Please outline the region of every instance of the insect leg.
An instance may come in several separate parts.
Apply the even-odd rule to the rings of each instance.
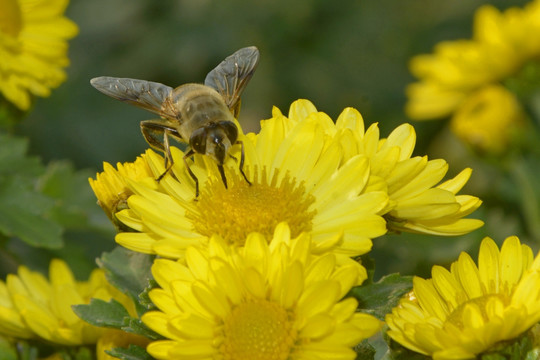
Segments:
[[[165,129],[164,132],[164,138],[163,142],[165,151],[164,153],[165,161],[165,167],[167,170],[171,168],[167,166],[168,162],[170,162],[170,166],[172,167],[173,163],[174,163],[170,149],[169,139],[170,133],[169,129]]]
[[[239,168],[240,171],[246,181],[250,186],[252,185],[250,181],[247,178],[243,170],[243,167],[245,158],[244,145],[242,141],[239,140],[235,143],[239,143],[241,146],[241,156]]]
[[[165,163],[165,171],[155,180],[159,182],[171,169],[174,163],[170,149],[169,138],[172,137],[179,139],[180,137],[175,129],[163,122],[165,120],[147,120],[141,122],[141,130],[145,139],[151,147],[164,153]],[[175,173],[171,173],[174,178],[176,179]]]
[[[171,152],[170,151],[169,138],[170,134],[169,130],[165,129],[164,132],[163,147],[164,145],[164,158],[165,158],[164,162],[165,170],[156,180],[158,182],[171,170],[174,163]],[[171,171],[171,175],[177,180],[178,180],[175,175]]]
[[[194,149],[189,149],[189,150],[183,157],[184,165],[192,179],[195,181],[196,193],[195,199],[196,198],[198,198],[199,194],[199,183],[198,179],[195,174],[191,170],[187,161],[187,157],[188,158],[196,153],[192,150]]]
[[[220,173],[222,180],[226,189],[228,189],[228,187],[226,177],[224,171],[224,169],[222,165],[218,164],[218,169]]]

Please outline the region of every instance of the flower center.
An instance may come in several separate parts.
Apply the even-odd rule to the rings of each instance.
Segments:
[[[314,196],[306,193],[303,184],[298,184],[287,174],[278,185],[278,170],[275,170],[269,183],[267,179],[266,172],[264,168],[260,177],[256,168],[250,186],[240,174],[231,171],[227,176],[229,185],[227,190],[220,180],[210,180],[201,192],[199,199],[195,205],[195,211],[188,211],[187,217],[192,220],[196,231],[207,236],[218,234],[232,244],[242,246],[248,234],[252,232],[258,232],[271,239],[277,224],[284,221],[288,223],[293,238],[305,231],[310,231],[315,211],[308,208],[315,202]]]
[[[236,307],[224,321],[224,340],[220,347],[224,360],[284,360],[288,358],[296,339],[296,332],[293,328],[293,322],[287,311],[277,304],[266,300],[255,299],[249,302],[243,303]]]
[[[490,316],[488,312],[487,307],[488,302],[495,300],[505,306],[509,305],[510,299],[503,294],[499,293],[497,294],[490,294],[483,296],[478,297],[467,301],[459,305],[448,317],[446,321],[451,323],[461,329],[465,328],[463,319],[465,315],[464,310],[467,305],[472,305],[475,309],[482,317],[485,322],[487,322],[490,320]]]
[[[7,34],[13,37],[17,36],[22,28],[22,18],[20,9],[18,4],[16,0],[0,0],[0,32]]]

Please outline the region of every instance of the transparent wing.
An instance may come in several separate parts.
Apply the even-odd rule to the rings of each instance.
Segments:
[[[119,78],[103,76],[91,79],[90,84],[101,92],[113,98],[136,106],[165,117],[170,117],[176,114],[166,114],[162,108],[162,104],[172,91],[171,87],[155,82],[126,78]]]
[[[206,76],[205,85],[209,86],[217,90],[223,97],[227,105],[236,116],[239,109],[241,94],[252,76],[258,64],[259,58],[259,51],[255,46],[250,46],[239,50],[225,59],[214,69]]]

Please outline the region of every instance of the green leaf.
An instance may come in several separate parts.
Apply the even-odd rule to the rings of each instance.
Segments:
[[[129,345],[129,348],[113,348],[115,349],[104,351],[108,354],[114,357],[124,360],[152,360],[153,358],[147,353],[145,349],[139,346],[133,345]]]
[[[389,312],[398,304],[399,299],[405,294],[411,290],[412,286],[412,277],[408,276],[402,276],[398,274],[393,274],[381,278],[378,282],[356,287],[351,290],[350,294],[359,301],[359,309],[363,312],[370,314],[383,321],[385,316]]]
[[[0,230],[6,237],[16,237],[33,246],[48,248],[58,248],[62,246],[62,227],[51,218],[50,213],[54,205],[53,200],[36,190],[36,177],[43,173],[44,168],[36,157],[26,157],[27,142],[4,134],[0,134]]]
[[[124,326],[120,329],[126,332],[137,334],[153,340],[164,339],[164,337],[158,334],[152,330],[147,327],[140,319],[130,318],[125,320]]]
[[[112,230],[110,223],[100,207],[96,203],[96,198],[91,189],[88,183],[88,178],[94,175],[93,172],[85,170],[80,171],[76,171],[71,163],[64,161],[54,162],[49,164],[39,183],[39,187],[42,192],[55,200],[55,206],[52,213],[54,218],[68,229],[98,229],[102,231],[108,231]]]
[[[150,298],[149,293],[153,288],[159,287],[158,283],[153,279],[150,279],[148,285],[145,289],[140,295],[139,293],[139,299],[141,306],[143,306],[146,310],[147,311],[153,310],[157,310],[157,307],[153,303]]]
[[[52,207],[53,202],[48,198],[32,190],[28,185],[23,182],[13,178],[9,179],[3,178],[0,182],[0,231],[7,236],[15,236],[19,238],[32,246],[50,248],[59,248],[63,245],[62,236],[63,228],[45,215]]]
[[[357,354],[356,360],[373,360],[376,352],[373,346],[371,346],[367,340],[364,340],[354,348]]]
[[[147,311],[139,302],[139,295],[144,291],[147,286],[149,281],[152,277],[150,269],[153,262],[154,256],[135,252],[129,250],[121,247],[117,247],[112,251],[108,253],[104,253],[97,261],[99,266],[105,270],[109,281],[112,284],[124,293],[131,297],[137,306],[137,311],[139,315]]]
[[[504,341],[497,344],[486,352],[478,356],[478,360],[519,360],[532,358],[535,359],[539,359],[533,356],[539,352],[533,348],[533,342],[534,340],[533,329],[518,338],[508,341]]]
[[[112,298],[109,302],[99,299],[92,298],[89,304],[85,304],[75,305],[72,307],[75,314],[85,321],[97,327],[103,327],[122,328],[126,320],[130,316],[126,309],[120,303],[113,299]]]
[[[30,157],[26,155],[28,147],[28,140],[10,136],[6,134],[0,133],[0,175],[11,177],[17,175],[21,177],[34,177],[43,173],[44,168],[38,157]]]
[[[85,321],[94,326],[101,327],[115,328],[125,332],[132,333],[152,339],[162,339],[161,336],[150,329],[139,319],[130,317],[129,313],[120,303],[113,299],[108,302],[100,299],[91,299],[90,304],[82,304],[72,306],[74,313]]]

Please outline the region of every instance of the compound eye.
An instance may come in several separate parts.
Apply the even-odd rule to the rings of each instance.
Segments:
[[[191,147],[196,153],[205,154],[206,152],[206,140],[207,136],[205,128],[200,128],[192,132],[189,142]]]
[[[221,127],[225,133],[231,144],[235,143],[238,137],[238,129],[235,123],[231,121],[219,121],[218,123],[219,127]]]

